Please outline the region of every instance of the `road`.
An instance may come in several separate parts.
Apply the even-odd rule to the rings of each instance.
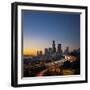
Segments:
[[[47,72],[48,68],[44,70],[37,74],[38,78],[40,75],[40,77],[44,75],[45,72]]]
[[[64,59],[56,61],[53,62],[47,63],[45,65],[47,68],[36,75],[39,76],[40,76],[40,77],[44,75],[45,72],[47,72],[48,68],[49,67],[53,65],[58,64],[60,66],[62,66],[65,61],[68,61]]]
[[[49,67],[47,66],[51,66],[57,64],[60,66],[64,64],[63,63],[67,61],[68,60],[63,59],[61,60],[56,61],[48,63],[45,64],[45,66]]]

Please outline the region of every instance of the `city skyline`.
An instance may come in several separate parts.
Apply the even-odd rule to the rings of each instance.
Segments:
[[[60,43],[56,45],[56,43],[54,39],[52,42],[52,47],[46,47],[42,50],[40,49],[35,51],[35,54],[31,54],[31,55],[35,55],[35,56],[39,54],[37,53],[41,54],[40,53],[44,55],[46,53],[44,52],[49,52],[50,50],[51,53],[58,52],[59,52],[59,53],[63,51],[62,48],[62,44],[60,44]],[[29,51],[31,50],[27,49],[27,52],[30,53]],[[66,48],[67,48],[67,47],[66,46]],[[29,53],[29,55],[30,55],[30,54]]]
[[[70,50],[78,48],[80,48],[80,14],[68,13],[55,12],[39,11],[24,11],[23,9],[22,13],[23,25],[23,53],[26,54],[31,54],[35,55],[36,54],[38,50],[40,50],[44,52],[44,49],[47,48],[52,47],[52,41],[55,40],[56,42],[56,46],[59,43],[63,44],[62,45],[62,49],[65,49],[68,45],[70,48]]]

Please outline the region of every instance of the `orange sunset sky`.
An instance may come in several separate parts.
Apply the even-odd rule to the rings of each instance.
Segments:
[[[39,50],[35,49],[29,49],[27,48],[23,50],[23,54],[26,55],[35,55],[33,56],[37,55],[37,51],[41,51],[44,52],[44,50],[42,49],[37,49]]]

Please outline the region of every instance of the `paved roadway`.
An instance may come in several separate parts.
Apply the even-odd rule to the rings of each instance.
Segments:
[[[62,66],[65,61],[68,61],[64,59],[63,59],[61,60],[60,60],[48,63],[45,64],[46,67],[50,67],[51,66],[57,64],[60,66],[61,65]],[[46,68],[46,69],[37,74],[37,76],[41,76],[40,77],[44,75],[45,72],[47,72],[48,68]]]
[[[64,59],[61,59],[63,60],[53,61],[55,62],[46,63],[45,66],[49,67],[47,66],[51,66],[57,64],[60,66],[61,64],[62,66],[64,62],[68,60]]]

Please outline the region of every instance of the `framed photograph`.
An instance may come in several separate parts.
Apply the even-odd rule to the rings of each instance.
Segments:
[[[12,3],[12,31],[11,44],[12,42],[12,49],[11,78],[11,85],[15,87],[26,86],[51,85],[59,84],[80,83],[86,83],[87,81],[87,7],[85,6],[78,6],[60,5],[50,4],[32,3],[14,2],[16,3]]]

